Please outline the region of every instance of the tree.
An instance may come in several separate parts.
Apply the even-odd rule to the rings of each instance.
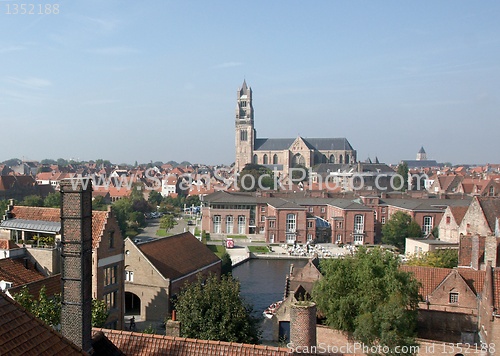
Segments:
[[[26,197],[25,197],[23,201],[22,200],[21,205],[35,207],[40,207],[44,206],[44,200],[39,196],[35,195],[31,195]]]
[[[237,178],[237,184],[238,188],[242,191],[252,192],[261,189],[267,189],[265,188],[273,189],[274,183],[273,172],[269,169],[263,166],[255,164],[247,164],[240,173]]]
[[[224,252],[221,257],[222,262],[221,265],[221,273],[224,275],[228,275],[232,273],[232,261],[230,255],[226,252]]]
[[[102,196],[96,196],[92,201],[92,210],[95,210],[106,211],[108,206],[109,205],[105,202],[105,198]]]
[[[93,327],[95,327],[100,328],[104,326],[109,315],[109,314],[106,303],[102,300],[92,299],[92,318],[91,322]]]
[[[179,295],[175,305],[178,319],[181,323],[181,333],[183,337],[244,343],[257,343],[260,335],[257,319],[251,316],[252,308],[245,303],[240,296],[240,283],[229,276],[223,276],[220,280],[216,275],[209,276],[203,285],[203,276],[199,275],[197,282],[185,286]]]
[[[397,170],[397,175],[394,180],[394,187],[396,188],[401,188],[396,190],[404,191],[408,191],[408,174],[409,168],[408,170],[408,165],[406,162],[402,162],[404,163],[399,164]],[[403,182],[400,182],[402,178]]]
[[[52,297],[48,297],[46,294],[46,287],[42,286],[39,294],[39,298],[35,300],[34,296],[29,293],[27,286],[21,288],[19,293],[14,294],[13,299],[39,319],[52,326],[55,327],[60,324],[62,302],[60,294],[56,294]],[[92,302],[92,327],[103,327],[108,317],[108,311],[105,301],[93,299]]]
[[[323,276],[313,287],[313,298],[329,326],[347,333],[353,339],[370,347],[377,345],[392,348],[396,346],[416,346],[417,309],[419,300],[419,284],[410,274],[399,269],[399,259],[389,251],[385,251],[379,248],[369,251],[361,247],[358,252],[351,256],[340,259],[332,259],[322,260],[320,266]]]
[[[152,190],[149,194],[148,198],[148,202],[153,205],[155,206],[159,206],[163,199],[163,197],[159,192]]]
[[[61,196],[60,192],[52,192],[54,193],[49,193],[45,198],[43,202],[43,206],[47,207],[51,207],[58,208],[61,206]]]
[[[160,220],[160,227],[161,229],[165,229],[167,232],[174,227],[176,223],[174,218],[172,215],[168,214],[166,215],[164,215]]]
[[[403,212],[399,211],[394,213],[391,217],[382,228],[382,242],[388,244],[395,245],[399,250],[404,250],[405,244],[405,239],[408,237],[422,237],[422,232],[420,226],[413,220],[412,220],[411,216]]]
[[[458,250],[452,249],[441,249],[422,254],[411,256],[407,263],[408,265],[419,266],[435,267],[442,268],[453,268],[458,266]]]

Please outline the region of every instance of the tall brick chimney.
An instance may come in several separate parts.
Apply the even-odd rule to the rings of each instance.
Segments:
[[[91,352],[91,327],[92,273],[92,186],[90,179],[80,179],[66,179],[60,182],[60,190],[62,197],[61,209],[62,287],[61,333],[85,351]]]
[[[314,345],[315,348],[317,342],[316,335],[316,303],[309,301],[300,301],[292,303],[290,313],[290,342],[293,348],[302,347],[307,347],[310,351]]]
[[[471,268],[475,270],[479,270],[479,254],[480,256],[479,247],[479,235],[475,235],[471,237]]]

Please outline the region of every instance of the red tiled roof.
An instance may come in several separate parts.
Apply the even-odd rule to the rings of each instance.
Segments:
[[[467,211],[469,207],[467,206],[449,206],[450,210],[457,224],[460,225],[461,222]]]
[[[14,356],[19,355],[59,355],[63,356],[70,355],[87,355],[83,351],[49,326],[36,318],[16,302],[0,291],[0,354]]]
[[[13,217],[18,219],[35,220],[58,222],[60,222],[60,209],[58,208],[32,207],[20,206],[15,206],[13,209]],[[92,247],[96,248],[102,237],[106,223],[108,219],[109,211],[92,211]]]
[[[453,269],[428,267],[416,266],[401,266],[401,269],[407,272],[413,273],[415,277],[421,284],[419,292],[424,299],[432,293],[450,273],[452,273]],[[460,268],[459,267],[458,272],[473,291],[477,294],[481,292],[484,285],[485,271],[478,271],[470,269]]]
[[[142,243],[137,246],[141,251],[163,276],[172,280],[179,278],[196,271],[209,265],[220,261],[220,259],[206,246],[199,241],[189,232],[185,232],[180,234],[153,240],[149,242]]]
[[[28,287],[29,294],[33,296],[36,299],[38,299],[40,291],[44,285],[46,289],[45,293],[48,297],[55,296],[53,295],[61,293],[61,274],[57,274],[52,276],[29,283],[17,286],[9,289],[9,294],[12,296],[17,293],[19,293],[24,286]]]
[[[221,355],[230,356],[252,356],[257,355],[282,356],[289,355],[290,350],[286,348],[281,348],[269,346],[207,340],[191,339],[151,334],[146,334],[127,331],[110,330],[93,328],[93,335],[97,335],[100,331],[116,346],[127,355],[131,356],[140,355],[148,356],[159,355],[191,356],[195,355],[204,356],[217,356]]]
[[[34,264],[27,259],[19,258],[8,258],[0,260],[0,280],[2,280],[13,283],[13,286],[21,285],[24,284],[40,280],[45,278],[45,276],[35,268]]]

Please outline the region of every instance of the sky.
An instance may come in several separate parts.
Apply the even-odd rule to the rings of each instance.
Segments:
[[[64,158],[82,160],[107,159],[115,163],[189,161],[193,163],[228,164],[234,162],[236,92],[244,80],[252,87],[257,136],[274,138],[297,137],[346,137],[357,152],[359,160],[378,157],[381,162],[396,163],[403,159],[415,159],[417,151],[423,146],[429,159],[454,163],[500,163],[500,2],[496,1],[324,1],[186,1],[72,0],[0,1],[0,161],[12,158],[35,160]],[[27,4],[34,14],[21,14],[20,4]],[[56,13],[39,14],[41,6]]]

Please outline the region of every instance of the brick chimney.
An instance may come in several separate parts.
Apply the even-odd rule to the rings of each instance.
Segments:
[[[316,304],[310,301],[300,301],[292,303],[290,313],[290,342],[293,348],[302,347],[307,347],[307,349],[311,350],[313,346],[316,347]]]
[[[91,179],[66,179],[60,182],[60,191],[62,196],[61,211],[62,287],[61,333],[85,351],[90,352],[92,348],[91,343],[92,258],[92,188]]]
[[[180,321],[176,321],[176,310],[172,310],[172,315],[171,320],[166,321],[166,335],[169,336],[176,337],[180,337],[180,331],[181,325]]]
[[[496,268],[497,266],[497,250],[498,246],[497,239],[495,236],[491,235],[490,236],[486,236],[485,241],[485,252],[484,257],[485,263],[491,263],[491,267]]]
[[[471,268],[475,270],[479,270],[479,235],[475,235],[471,237]]]

